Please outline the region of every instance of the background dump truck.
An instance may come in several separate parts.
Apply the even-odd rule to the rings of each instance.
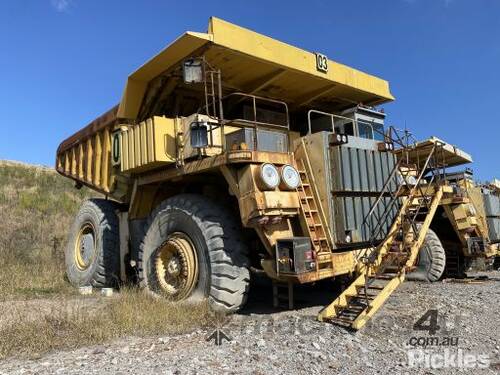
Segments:
[[[119,281],[132,280],[154,293],[175,300],[207,299],[214,310],[234,312],[244,305],[248,293],[251,269],[260,269],[278,284],[308,283],[348,275],[353,280],[349,287],[320,313],[319,319],[360,328],[407,275],[426,280],[438,280],[446,270],[449,274],[462,273],[467,256],[488,256],[492,246],[486,228],[485,217],[474,205],[482,206],[482,195],[465,181],[451,180],[444,168],[472,161],[467,154],[435,138],[418,144],[409,133],[385,125],[385,114],[373,106],[393,100],[386,81],[329,60],[325,55],[307,52],[215,18],[210,19],[208,33],[187,32],[128,77],[121,103],[60,144],[57,151],[56,171],[105,195],[106,199],[93,199],[84,203],[71,230],[66,251],[67,274],[73,285],[115,286]]]

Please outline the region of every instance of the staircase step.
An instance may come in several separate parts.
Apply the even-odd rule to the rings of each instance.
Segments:
[[[342,318],[344,317],[345,318],[354,320],[359,316],[362,311],[358,311],[342,310],[341,312],[337,314],[337,317]]]
[[[366,300],[370,301],[374,299],[376,297],[371,296],[367,296],[359,294],[358,295],[352,296],[350,296],[350,302],[359,301],[365,302]]]
[[[374,294],[372,293],[368,293],[368,289],[367,287],[367,291],[366,295],[370,298],[371,297],[375,298],[374,297],[378,296],[378,293]],[[358,294],[360,296],[364,298],[365,295],[364,288],[361,288]]]
[[[368,277],[372,279],[383,280],[392,280],[395,276],[378,275],[375,275],[373,276]]]
[[[356,319],[350,319],[342,318],[337,316],[329,319],[332,322],[346,324],[350,326],[354,321]]]
[[[385,287],[375,286],[371,286],[367,285],[366,288],[367,290],[371,289],[376,290],[383,290],[384,288]],[[358,286],[357,289],[364,290],[364,286]]]

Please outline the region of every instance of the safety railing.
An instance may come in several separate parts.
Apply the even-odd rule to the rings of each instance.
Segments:
[[[378,140],[376,136],[380,136],[384,141],[387,137],[387,133],[380,129],[374,121],[370,122],[366,120],[357,120],[353,118],[335,114],[317,110],[313,109],[308,111],[307,115],[308,129],[308,134],[312,133],[314,129],[314,124],[313,115],[318,115],[326,117],[330,120],[330,128],[333,133],[337,133],[336,125],[340,126],[344,125],[348,123],[352,123],[353,127],[351,135],[366,138],[366,137],[361,136],[360,125],[370,127],[372,137],[368,139]],[[337,125],[335,120],[338,120]],[[320,130],[326,130],[325,128]]]
[[[217,118],[217,125],[211,124],[208,131],[211,139],[213,139],[212,132],[220,128],[221,140],[221,146],[215,145],[213,147],[220,147],[224,150],[227,145],[225,128],[228,127],[242,129],[251,129],[252,133],[251,149],[256,150],[260,150],[259,143],[259,131],[263,129],[282,133],[283,143],[281,148],[277,148],[276,152],[282,149],[283,152],[289,152],[289,131],[290,129],[288,105],[282,101],[276,100],[239,92],[235,92],[224,96],[221,101],[221,109],[218,111],[226,116]],[[261,112],[266,110],[261,107],[274,107],[282,111],[267,111],[273,113],[283,121],[277,122],[262,121],[262,117]],[[231,116],[237,107],[241,109],[244,107],[249,108],[249,117],[244,113],[244,109],[237,114],[243,114],[243,116]]]

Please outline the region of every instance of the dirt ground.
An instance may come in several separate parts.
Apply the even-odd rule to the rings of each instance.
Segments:
[[[314,319],[321,307],[333,298],[317,288],[301,287],[296,290],[296,311],[271,309],[271,289],[265,285],[254,288],[247,309],[223,324],[181,335],[144,338],[130,337],[99,346],[86,347],[75,350],[49,353],[39,358],[27,360],[7,359],[0,362],[0,374],[66,374],[121,373],[199,374],[293,374],[345,373],[356,374],[415,373],[429,374],[473,373],[500,374],[500,326],[498,322],[500,298],[500,271],[480,273],[489,279],[472,282],[445,281],[432,284],[406,281],[393,295],[372,321],[362,331],[350,332],[331,324],[318,322]],[[414,323],[429,310],[437,310],[437,330],[432,334],[427,330],[415,330]],[[94,306],[102,304],[93,298],[87,300]],[[218,331],[220,345],[215,344]],[[8,324],[8,319],[4,317],[3,324]],[[4,303],[1,310],[8,311]],[[422,324],[425,329],[427,321]]]

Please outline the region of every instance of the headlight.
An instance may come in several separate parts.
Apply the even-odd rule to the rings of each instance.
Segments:
[[[271,190],[275,189],[280,183],[280,178],[279,173],[276,167],[272,164],[268,163],[265,163],[260,166],[260,171],[259,175],[261,184],[261,188]]]
[[[285,165],[281,167],[281,179],[284,186],[283,187],[291,190],[295,189],[299,186],[300,182],[300,177],[298,172],[295,168],[290,165]]]

